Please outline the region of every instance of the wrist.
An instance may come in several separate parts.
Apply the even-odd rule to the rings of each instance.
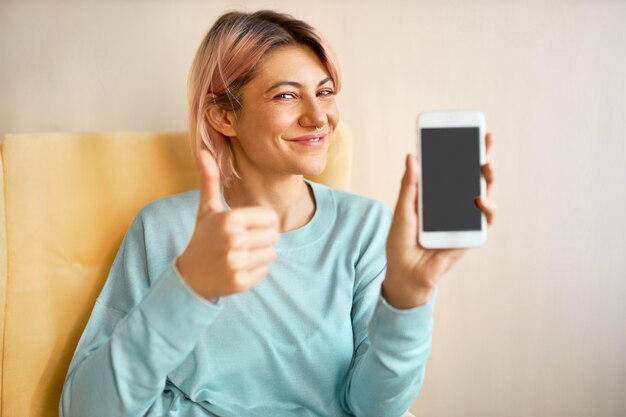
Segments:
[[[388,277],[386,277],[382,284],[381,293],[384,299],[392,306],[397,309],[409,309],[421,306],[427,303],[433,296],[435,292],[435,287],[427,287],[415,285],[409,285],[396,282]]]
[[[189,285],[189,281],[187,277],[188,272],[184,266],[183,257],[184,254],[179,254],[175,259],[175,260],[174,264],[178,273],[181,277]]]
[[[195,283],[192,279],[192,275],[189,270],[184,253],[175,258],[175,266],[177,270],[179,275],[186,286],[191,289],[194,293],[204,298],[208,298]]]

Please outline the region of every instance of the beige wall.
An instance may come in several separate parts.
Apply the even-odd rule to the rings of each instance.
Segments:
[[[414,152],[414,118],[419,111],[430,109],[481,109],[496,140],[493,158],[498,177],[494,196],[501,210],[487,245],[470,253],[444,280],[437,303],[434,347],[423,390],[411,409],[416,415],[477,417],[502,416],[626,416],[626,134],[626,1],[381,1],[377,2],[213,1],[63,1],[37,2],[0,0],[0,132],[131,130],[176,130],[186,128],[186,76],[195,47],[216,16],[226,9],[270,7],[293,13],[320,28],[336,47],[344,71],[345,87],[339,99],[343,117],[352,127],[356,141],[353,190],[394,205],[405,152]]]

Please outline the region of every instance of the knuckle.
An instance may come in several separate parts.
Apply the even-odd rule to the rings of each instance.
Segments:
[[[276,211],[272,209],[269,214],[273,226],[278,230],[279,217]]]
[[[262,266],[255,269],[255,270],[251,272],[251,281],[254,283],[258,282],[268,275],[269,269],[267,266]]]
[[[232,282],[235,290],[239,292],[247,290],[249,286],[247,277],[247,273],[243,271],[239,271],[234,275],[233,280]]]
[[[277,214],[275,210],[271,208],[263,206],[259,206],[257,211],[258,215],[263,216],[267,216],[268,218],[277,219]]]
[[[232,274],[236,274],[239,268],[240,260],[239,261],[240,258],[237,252],[233,251],[228,251],[225,256],[226,262],[227,271]]]
[[[238,284],[238,281],[234,278],[236,277],[232,277],[232,278],[229,282],[228,286],[227,287],[227,291],[232,294],[233,293],[237,293],[242,291],[242,290]]]
[[[223,222],[225,227],[230,230],[234,229],[239,223],[240,219],[240,218],[239,214],[237,210],[231,210],[224,213],[224,220]]]
[[[226,218],[223,218],[219,225],[218,229],[220,234],[225,237],[232,233],[232,226],[231,226]]]
[[[239,248],[241,241],[241,240],[238,234],[230,232],[227,232],[225,236],[225,243],[228,248]]]

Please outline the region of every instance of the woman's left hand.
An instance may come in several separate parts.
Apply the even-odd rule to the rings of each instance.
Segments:
[[[386,301],[396,308],[401,309],[412,308],[426,303],[432,296],[439,280],[469,249],[425,249],[419,244],[418,235],[418,210],[417,197],[420,171],[415,157],[407,154],[406,167],[386,246],[387,260],[387,267],[386,276],[382,286],[382,294]],[[485,215],[489,227],[493,224],[497,206],[489,199],[494,179],[494,171],[490,162],[481,166],[481,172],[486,181],[487,194],[486,198],[480,197],[476,198],[476,205]],[[488,156],[493,143],[492,133],[487,133],[485,139]]]

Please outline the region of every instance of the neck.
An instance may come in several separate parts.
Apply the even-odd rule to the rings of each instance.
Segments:
[[[254,176],[244,177],[240,178],[234,178],[229,187],[224,187],[224,197],[229,207],[233,208],[251,206],[262,206],[271,208],[277,213],[279,220],[279,232],[284,232],[300,228],[309,222],[315,213],[315,201],[312,191],[305,182],[302,175],[290,175],[271,179],[266,177]]]

